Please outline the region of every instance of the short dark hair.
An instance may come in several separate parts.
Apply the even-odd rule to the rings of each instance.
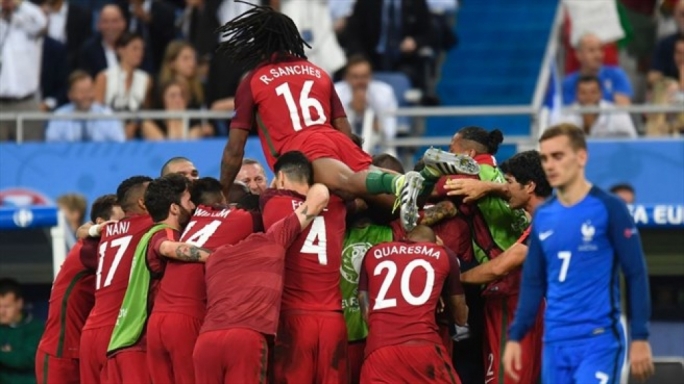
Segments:
[[[228,203],[233,204],[237,203],[246,196],[251,195],[251,192],[248,186],[243,183],[239,181],[234,181],[230,188],[228,198],[227,196]]]
[[[580,84],[591,83],[596,83],[600,90],[601,84],[600,80],[597,76],[591,75],[583,75],[578,78],[576,85],[576,88],[579,88]]]
[[[4,296],[10,294],[14,294],[16,299],[23,299],[24,297],[22,288],[20,283],[16,280],[12,278],[0,278],[0,296]]]
[[[256,212],[260,212],[260,196],[249,193],[241,197],[236,203],[237,208],[249,211]]]
[[[166,162],[164,164],[162,167],[160,176],[164,176],[168,174],[170,165],[171,165],[177,162],[184,161],[192,163],[189,159],[185,157],[177,156],[178,157],[173,157]]]
[[[495,129],[490,132],[481,127],[474,126],[470,126],[460,129],[458,133],[464,141],[465,140],[471,141],[480,145],[480,148],[472,148],[479,152],[494,155],[498,152],[499,146],[504,140],[503,134],[499,129]]]
[[[144,42],[143,36],[137,33],[130,32],[126,31],[124,31],[115,42],[114,46],[115,46],[116,49],[121,48],[127,47],[131,42],[138,39]]]
[[[621,191],[625,191],[630,192],[635,195],[635,190],[632,185],[631,185],[627,183],[620,183],[612,186],[609,190],[610,192],[614,194]]]
[[[90,218],[93,223],[95,223],[98,217],[104,220],[108,220],[111,218],[112,212],[113,207],[119,205],[116,195],[112,194],[107,194],[97,198],[91,206],[90,214]]]
[[[530,150],[519,153],[504,161],[500,166],[501,171],[514,177],[518,183],[525,185],[531,182],[535,182],[535,187],[534,194],[543,198],[549,197],[553,191],[547,179],[541,163],[541,157],[538,151],[534,150]]]
[[[144,193],[145,184],[151,182],[153,179],[147,176],[134,176],[125,180],[118,186],[116,194],[116,199],[124,212],[127,212],[134,208],[137,201]]]
[[[168,218],[170,208],[173,203],[181,205],[181,198],[184,192],[189,189],[191,182],[184,176],[177,174],[170,174],[153,180],[149,185],[145,193],[145,205],[147,210],[154,222],[159,222]]]
[[[277,174],[282,171],[290,180],[306,183],[309,185],[313,185],[313,167],[311,163],[301,151],[290,151],[279,156],[274,166],[274,173]]]
[[[220,183],[217,179],[210,177],[204,177],[193,181],[190,187],[191,201],[196,205],[213,205],[222,200],[222,187]]]
[[[354,54],[350,56],[349,57],[345,66],[345,72],[349,70],[352,67],[359,64],[368,64],[371,68],[372,69],[372,64],[369,59],[365,56],[361,54]]]
[[[372,160],[372,165],[394,171],[399,173],[404,174],[405,172],[403,165],[397,158],[389,154],[384,153],[374,156]]]
[[[547,128],[542,134],[539,140],[539,143],[556,137],[563,136],[567,137],[573,150],[587,149],[586,137],[584,131],[576,125],[568,123],[563,123]]]

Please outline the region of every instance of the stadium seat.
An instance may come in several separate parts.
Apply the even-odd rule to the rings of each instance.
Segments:
[[[655,374],[645,382],[639,381],[632,377],[629,380],[628,384],[679,384],[684,383],[684,358],[680,357],[654,357],[655,369]]]

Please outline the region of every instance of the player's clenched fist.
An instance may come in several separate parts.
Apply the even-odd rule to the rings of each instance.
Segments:
[[[506,343],[503,358],[504,370],[507,375],[517,382],[520,378],[519,373],[522,368],[522,351],[520,343],[514,341],[510,341]]]

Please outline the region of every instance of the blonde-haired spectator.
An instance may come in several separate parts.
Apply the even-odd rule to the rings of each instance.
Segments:
[[[195,49],[188,42],[181,40],[177,40],[172,42],[167,46],[162,63],[158,80],[159,84],[166,84],[174,80],[179,78],[186,82],[189,88],[190,96],[188,103],[188,108],[193,109],[201,108],[205,103],[204,91],[200,75],[198,69],[196,53]],[[157,102],[162,105],[162,99]]]
[[[67,244],[70,249],[75,244],[76,240],[75,234],[78,229],[84,222],[87,206],[87,201],[84,195],[76,193],[68,193],[57,197],[57,203],[58,207],[65,217],[68,227],[70,230],[67,237]]]
[[[170,81],[162,86],[160,96],[164,111],[173,112],[184,111],[188,109],[190,94],[187,84],[181,77]],[[173,118],[175,119],[155,120],[145,120],[142,126],[142,137],[149,140],[179,139],[183,139],[183,119]],[[195,139],[213,135],[213,129],[211,125],[199,121],[191,120],[189,124],[188,138]]]

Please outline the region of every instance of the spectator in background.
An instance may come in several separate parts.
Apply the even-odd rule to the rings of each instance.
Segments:
[[[42,102],[40,108],[43,112],[52,111],[68,102],[67,94],[68,88],[69,65],[66,45],[48,36],[43,36],[40,82]]]
[[[567,105],[576,101],[576,92],[578,79],[583,76],[595,76],[599,79],[602,93],[602,98],[617,105],[630,105],[633,94],[632,88],[627,75],[621,68],[612,66],[603,65],[603,60],[604,54],[601,41],[595,34],[586,34],[579,41],[576,51],[576,55],[580,63],[580,69],[566,76],[562,83],[563,95],[563,103]]]
[[[183,119],[173,118],[175,119],[157,120],[147,120],[143,122],[142,127],[141,134],[144,139],[151,140],[165,140],[163,139],[178,140],[184,138],[183,123]],[[189,93],[187,84],[181,79],[175,79],[163,85],[161,92],[163,102],[164,110],[176,112],[185,111],[188,109]],[[199,121],[189,120],[188,139],[195,139],[213,135],[213,127],[209,124],[203,124]]]
[[[391,140],[395,138],[397,131],[397,117],[389,115],[383,116],[383,112],[397,110],[398,104],[393,90],[390,85],[380,81],[373,80],[371,64],[364,56],[356,55],[349,58],[345,71],[344,81],[335,84],[335,89],[341,101],[353,130],[358,135],[362,134],[362,128],[365,111],[370,108],[375,114],[374,132],[381,135],[383,140]]]
[[[125,141],[125,133],[121,121],[113,119],[106,120],[52,120],[48,122],[46,133],[47,141],[67,141],[71,142],[86,141],[112,141],[121,142]],[[68,97],[71,102],[55,110],[55,115],[68,114],[76,112],[99,114],[111,114],[111,110],[107,107],[95,102],[92,78],[85,71],[77,70],[69,76],[69,92]]]
[[[333,25],[333,29],[340,43],[343,47],[345,46],[344,33],[345,32],[348,20],[352,13],[356,0],[335,0],[330,2],[329,7]]]
[[[79,227],[84,223],[85,216],[87,208],[87,200],[83,195],[76,193],[68,193],[57,197],[57,206],[64,216],[70,232],[71,238],[68,238],[67,244],[70,249],[73,246],[77,240],[75,236]]]
[[[78,64],[78,68],[85,70],[93,77],[105,69],[117,66],[118,61],[116,51],[116,42],[126,29],[126,21],[121,10],[117,5],[104,5],[100,12],[97,27],[98,33],[86,41],[80,49]]]
[[[411,81],[414,87],[425,89],[426,83],[424,61],[420,55],[421,51],[434,45],[431,17],[425,0],[415,0],[410,2],[399,0],[365,0],[356,2],[352,14],[347,23],[347,54],[363,54],[370,59],[373,68],[377,71],[399,71],[405,73]]]
[[[175,37],[176,32],[175,25],[175,11],[174,7],[161,0],[118,0],[117,3],[120,7],[128,24],[128,31],[139,35],[143,37],[145,45],[145,53],[142,68],[153,76],[158,73],[166,47]]]
[[[193,163],[188,158],[182,157],[173,157],[166,162],[162,167],[161,172],[161,176],[165,176],[169,174],[180,174],[191,180],[199,179],[199,173],[197,169]]]
[[[673,13],[677,26],[677,31],[671,35],[664,38],[659,41],[656,48],[651,65],[651,70],[648,75],[648,80],[651,85],[655,84],[659,80],[665,77],[676,79],[680,79],[682,68],[678,66],[672,59],[675,55],[677,41],[684,37],[684,0],[679,0],[674,9]]]
[[[95,83],[95,100],[99,103],[107,106],[116,111],[137,111],[150,105],[153,83],[151,77],[139,68],[142,61],[144,49],[144,41],[140,35],[124,32],[116,42],[116,50],[119,61],[118,65],[110,67],[98,74]],[[139,126],[136,121],[128,121],[125,126],[126,138],[136,137]]]
[[[28,1],[0,0],[0,112],[33,112],[39,110],[40,72],[40,58],[42,47],[41,35],[47,26],[47,19],[39,7]],[[33,121],[24,123],[23,140],[42,140],[44,135],[42,122]],[[14,121],[0,122],[0,141],[17,138],[17,127]]]
[[[636,137],[637,133],[632,120],[629,114],[625,112],[605,113],[577,113],[573,112],[568,114],[562,115],[554,125],[562,122],[574,124],[582,128],[587,136],[596,137]],[[576,81],[576,102],[571,105],[575,107],[582,107],[597,106],[603,109],[610,109],[614,107],[614,104],[601,98],[602,97],[599,77],[588,75],[579,77]]]
[[[35,355],[43,330],[43,323],[24,311],[24,299],[20,285],[16,280],[9,278],[0,278],[0,383],[23,384],[35,384]]]
[[[617,184],[611,187],[610,190],[611,193],[617,196],[627,204],[631,205],[635,203],[635,190],[630,184],[626,183],[620,183],[622,184]]]
[[[330,1],[338,0],[311,0],[304,2],[297,0],[279,0],[279,11],[291,18],[301,33],[303,38],[311,48],[305,47],[305,53],[309,61],[325,70],[331,76],[344,67],[346,60],[345,54],[336,37],[329,5]]]
[[[48,36],[66,45],[67,53],[68,71],[76,69],[78,64],[78,55],[80,48],[91,36],[92,15],[89,9],[85,9],[76,2],[71,2],[67,0],[45,0],[42,4],[42,8],[48,19],[47,36]]]
[[[268,188],[268,181],[263,167],[257,160],[246,158],[242,160],[242,165],[235,180],[239,181],[248,187],[251,193],[258,196]]]
[[[656,113],[648,114],[646,118],[646,134],[649,136],[658,136],[684,133],[684,36],[679,36],[675,42],[675,48],[673,54],[673,62],[678,71],[678,75],[676,78],[664,77],[660,77],[652,85],[651,103],[659,105],[677,105],[682,107],[680,113]]]
[[[166,48],[158,80],[158,84],[167,84],[175,80],[179,80],[187,84],[189,93],[188,108],[193,109],[199,109],[204,106],[205,102],[203,85],[197,70],[197,62],[196,51],[187,41],[177,40],[170,43]],[[164,100],[159,100],[158,104],[161,106]]]

